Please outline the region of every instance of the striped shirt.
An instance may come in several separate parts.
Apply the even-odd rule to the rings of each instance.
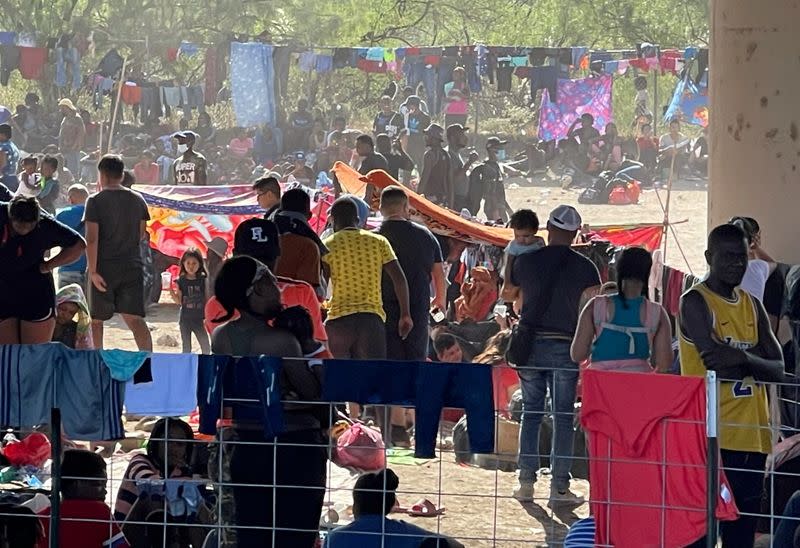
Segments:
[[[161,479],[161,474],[147,456],[143,454],[138,454],[132,458],[124,475],[116,500],[114,510],[114,517],[117,522],[123,523],[139,495],[139,490],[135,482],[145,480],[154,480]]]
[[[569,530],[564,540],[563,548],[593,548],[595,545],[595,520],[592,516],[579,520],[570,526]]]

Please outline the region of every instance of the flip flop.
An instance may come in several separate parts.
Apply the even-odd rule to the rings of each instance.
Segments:
[[[411,507],[407,512],[409,516],[416,517],[434,517],[439,516],[445,513],[446,508],[437,508],[432,502],[427,499],[421,499]]]

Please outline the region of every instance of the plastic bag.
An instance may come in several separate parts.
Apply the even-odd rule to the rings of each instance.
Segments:
[[[40,468],[51,455],[51,445],[48,438],[43,433],[34,432],[19,442],[6,445],[3,450],[3,454],[12,466],[18,467],[27,466],[32,466]]]
[[[353,423],[338,439],[333,461],[338,465],[347,468],[353,468],[367,472],[382,470],[386,466],[385,453],[385,446],[380,432],[361,423]]]

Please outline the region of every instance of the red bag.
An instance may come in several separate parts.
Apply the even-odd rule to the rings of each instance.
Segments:
[[[8,460],[11,465],[16,467],[29,466],[41,467],[44,463],[51,455],[51,447],[48,437],[41,433],[35,432],[26,437],[22,441],[7,445],[3,450],[3,454]]]
[[[635,181],[627,183],[625,186],[617,186],[611,190],[608,201],[610,205],[626,205],[637,204],[641,192],[641,188],[639,183]]]
[[[336,450],[334,451],[333,460],[337,465],[347,468],[353,468],[367,472],[382,470],[386,466],[385,453],[385,446],[380,432],[361,423],[354,423],[338,438]]]

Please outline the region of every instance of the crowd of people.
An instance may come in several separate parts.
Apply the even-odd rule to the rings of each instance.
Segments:
[[[320,400],[320,367],[307,365],[323,358],[484,363],[494,368],[492,392],[496,411],[507,417],[516,391],[522,400],[517,501],[533,502],[539,477],[540,429],[544,416],[552,412],[550,507],[583,503],[570,489],[576,406],[581,369],[703,376],[710,369],[723,378],[721,422],[736,424],[721,431],[722,459],[741,518],[721,525],[724,546],[752,546],[767,454],[771,451],[765,383],[783,380],[783,356],[759,297],[775,263],[761,248],[756,221],[740,217],[711,231],[707,245],[708,276],[682,296],[678,331],[662,306],[648,298],[653,259],[644,248],[626,248],[616,257],[614,282],[603,284],[596,264],[572,248],[584,224],[576,208],[562,204],[547,215],[547,242],[538,237],[539,217],[531,209],[511,209],[504,194],[508,142],[493,136],[485,141],[485,156],[471,148],[466,119],[470,90],[455,70],[443,126],[432,121],[422,100],[407,88],[399,99],[383,96],[370,134],[349,130],[344,109],[339,108],[329,122],[302,99],[284,127],[237,128],[225,147],[208,114],[200,113],[194,131],[184,127],[157,137],[126,135],[119,139],[120,155],[83,155],[91,136],[86,117],[67,99],[58,102],[62,116],[57,142],[38,144],[41,114],[37,99],[0,128],[0,223],[3,227],[0,260],[0,344],[35,344],[57,341],[76,349],[104,349],[104,324],[118,313],[142,352],[154,349],[146,316],[145,269],[149,251],[148,206],[132,184],[203,185],[250,181],[263,213],[236,226],[230,255],[225,242],[207,242],[208,253],[189,248],[179,259],[179,276],[168,292],[179,308],[178,324],[184,353],[192,352],[195,339],[202,354],[282,357],[286,431],[265,444],[262,414],[232,405],[231,426],[239,445],[221,467],[233,485],[229,516],[240,546],[314,546],[326,484],[330,409],[299,403]],[[76,450],[64,454],[63,472],[91,480],[62,482],[62,517],[117,522],[112,528],[93,527],[96,545],[75,522],[61,530],[62,537],[84,538],[84,545],[145,546],[150,532],[137,521],[152,521],[157,508],[145,504],[138,480],[192,477],[191,428],[178,420],[158,423],[146,453],[132,459],[112,513],[105,503],[105,462]],[[380,168],[437,204],[463,214],[505,222],[515,233],[496,268],[466,267],[467,243],[437,235],[413,220],[406,187],[368,188],[364,200],[344,194],[330,207],[328,228],[320,235],[308,225],[317,181],[337,161],[347,162],[364,174]],[[389,470],[359,478],[354,495],[354,523],[327,536],[328,547],[367,546],[382,533],[388,546],[459,546],[458,542],[388,518],[400,478]],[[575,122],[560,149],[583,174],[625,170],[627,155],[613,123],[601,135],[588,114]],[[697,167],[707,150],[690,145],[676,121],[657,143],[645,113],[637,122],[638,161],[647,169]],[[387,409],[350,402],[345,409],[352,420],[375,421],[389,447],[414,445],[414,415],[402,406]],[[254,371],[237,371],[237,386],[250,386],[249,398],[263,382]],[[382,219],[376,231],[366,227],[374,203]],[[86,187],[96,176],[85,177],[87,163],[97,170],[95,190]],[[198,523],[212,523],[204,510]],[[676,372],[675,339],[680,347]]]

